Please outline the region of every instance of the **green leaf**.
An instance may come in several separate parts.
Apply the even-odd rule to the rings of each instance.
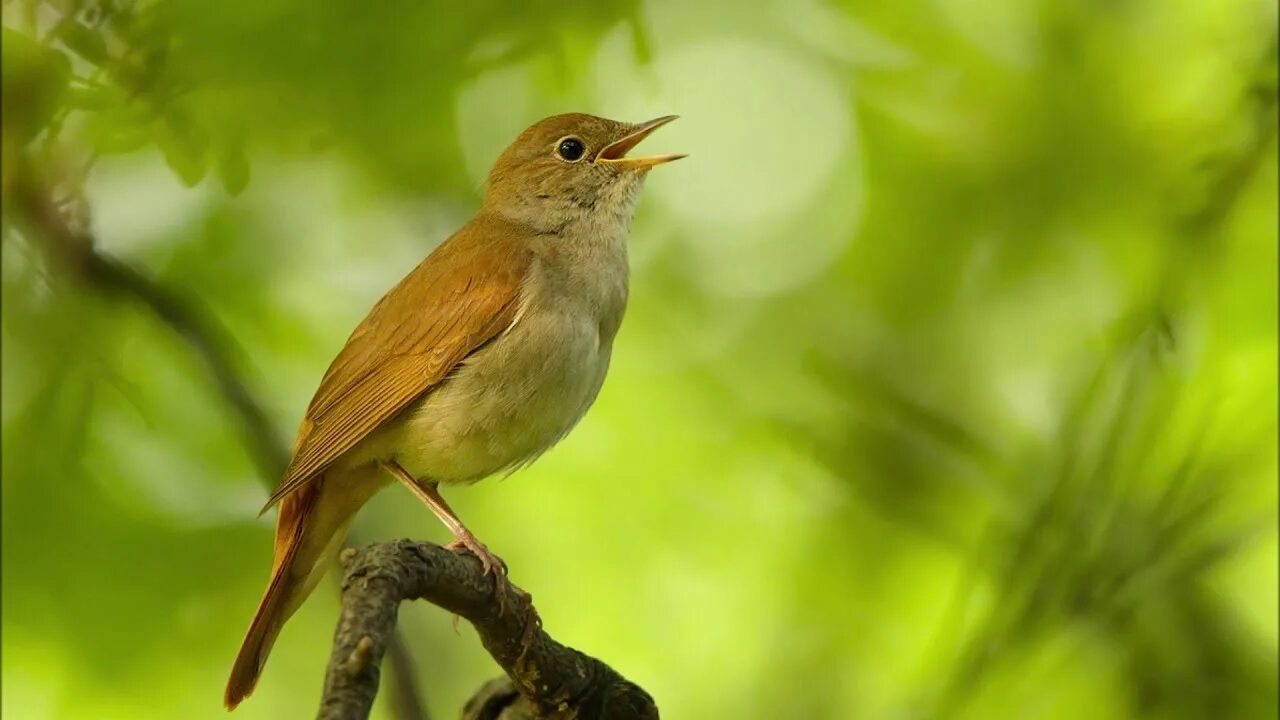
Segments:
[[[187,187],[191,187],[199,183],[207,174],[209,161],[207,139],[186,117],[180,109],[174,107],[164,117],[156,128],[156,143],[169,166]]]
[[[152,140],[149,132],[145,128],[111,126],[101,123],[96,123],[88,125],[90,141],[95,150],[103,154],[122,154],[136,151],[147,145]]]
[[[155,108],[149,103],[136,100],[129,100],[117,87],[108,85],[99,88],[85,89],[84,104],[97,106],[93,112],[85,113],[85,136],[94,150],[106,154],[125,153],[137,150],[153,142],[157,121]]]
[[[108,53],[105,40],[101,33],[71,18],[67,18],[57,26],[55,34],[65,45],[84,59],[96,65],[102,65],[111,59]]]
[[[68,92],[67,103],[72,109],[91,111],[103,111],[121,100],[118,92],[113,92],[111,88],[105,87],[83,87],[71,86]]]
[[[24,144],[44,129],[61,105],[71,73],[70,59],[62,52],[45,47],[23,33],[4,27],[3,34],[0,91],[2,101],[3,127],[6,143]]]
[[[227,193],[232,196],[238,196],[248,184],[250,177],[250,168],[244,143],[240,141],[235,141],[225,145],[218,154],[216,169],[219,179]]]

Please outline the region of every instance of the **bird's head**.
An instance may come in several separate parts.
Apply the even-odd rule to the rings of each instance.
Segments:
[[[513,219],[541,229],[559,228],[578,220],[592,218],[629,218],[647,172],[653,167],[685,157],[679,154],[670,154],[632,157],[626,154],[656,129],[674,120],[677,116],[667,116],[636,124],[576,113],[553,116],[540,121],[522,132],[497,160],[490,173],[485,201],[487,207]]]

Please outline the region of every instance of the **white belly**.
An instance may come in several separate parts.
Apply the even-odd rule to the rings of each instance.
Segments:
[[[601,388],[609,362],[612,338],[601,338],[599,325],[587,313],[554,312],[527,313],[506,333],[465,361],[446,382],[409,409],[385,440],[397,459],[414,477],[445,483],[471,482],[526,464],[556,443],[582,418]]]

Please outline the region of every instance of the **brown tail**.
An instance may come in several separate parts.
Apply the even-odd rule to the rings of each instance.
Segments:
[[[228,710],[232,710],[253,691],[272,646],[286,618],[283,611],[290,587],[293,583],[287,579],[291,563],[287,562],[276,569],[265,594],[257,610],[234,663],[224,696],[224,704]]]
[[[253,691],[274,642],[284,624],[307,597],[338,555],[348,527],[357,509],[390,480],[381,475],[376,464],[338,476],[315,478],[282,499],[276,527],[274,560],[270,582],[257,610],[232,669],[224,697],[226,708],[233,709]]]
[[[313,483],[294,492],[282,501],[276,528],[275,555],[270,582],[256,612],[233,666],[224,697],[224,703],[228,710],[233,709],[253,691],[273,644],[283,625],[309,594],[332,558],[327,556],[336,554],[341,538],[333,542],[337,530],[345,530],[345,522],[333,523],[327,512],[318,512],[322,481],[319,477]]]

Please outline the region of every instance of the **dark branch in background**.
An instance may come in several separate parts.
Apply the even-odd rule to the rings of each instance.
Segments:
[[[147,308],[168,328],[184,339],[208,370],[221,397],[240,418],[243,439],[269,490],[283,473],[289,459],[287,446],[237,370],[234,338],[197,299],[151,279],[120,261],[98,252],[94,238],[86,229],[76,228],[56,201],[53,188],[19,157],[17,176],[12,184],[15,207],[33,236],[40,239],[52,265],[58,266],[83,284],[108,296],[127,298]],[[411,656],[398,632],[389,636],[390,669],[395,680],[388,698],[393,716],[399,720],[428,720],[428,713],[418,688]]]
[[[387,664],[392,676],[392,682],[389,689],[388,700],[392,716],[401,720],[419,719],[430,720],[429,714],[418,686],[414,661],[401,631],[390,634],[387,651],[388,657]],[[335,580],[339,579],[335,572]]]
[[[508,676],[483,685],[467,704],[462,720],[658,720],[658,710],[650,695],[599,660],[558,643],[542,630],[528,596],[503,577],[485,575],[478,560],[462,551],[454,552],[433,544],[401,540],[343,552],[344,569],[342,609],[327,670],[318,720],[365,720],[378,690],[380,660],[394,631],[400,601],[422,598],[471,622],[488,652]]]
[[[198,301],[149,278],[127,265],[96,250],[94,238],[85,230],[74,228],[53,198],[52,190],[36,179],[29,168],[24,168],[13,189],[23,217],[42,241],[53,261],[88,286],[107,295],[132,299],[147,308],[166,326],[183,338],[203,363],[213,379],[219,393],[240,418],[244,441],[265,480],[272,484],[284,471],[289,458],[283,441],[237,371],[232,350],[238,346],[233,338]]]

